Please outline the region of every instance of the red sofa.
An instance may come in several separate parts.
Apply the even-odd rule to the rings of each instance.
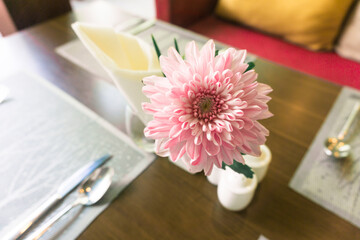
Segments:
[[[246,49],[251,53],[263,58],[302,72],[336,83],[360,89],[360,63],[343,58],[338,55],[334,52],[314,52],[287,42],[275,37],[245,27],[240,25],[223,20],[215,16],[213,12],[216,5],[217,0],[156,0],[156,4],[157,18],[183,27],[224,43],[228,44],[241,49]]]

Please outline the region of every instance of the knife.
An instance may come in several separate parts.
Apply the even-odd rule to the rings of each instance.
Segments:
[[[96,169],[102,165],[113,156],[106,154],[100,158],[87,164],[78,170],[61,184],[58,188],[55,194],[54,194],[37,208],[29,217],[20,224],[19,224],[9,233],[5,239],[20,239],[21,236],[28,231],[31,226],[47,213],[48,210],[55,205],[74,189],[77,186]]]

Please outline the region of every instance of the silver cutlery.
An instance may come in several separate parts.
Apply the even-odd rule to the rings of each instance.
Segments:
[[[55,194],[54,194],[37,208],[32,214],[21,223],[14,228],[4,239],[20,239],[20,237],[28,231],[30,227],[46,214],[49,209],[54,206],[68,194],[76,187],[86,178],[99,167],[113,156],[107,154],[98,159],[87,164],[81,168],[77,171],[64,182],[59,186]]]
[[[327,138],[324,145],[325,145],[324,150],[327,155],[330,156],[337,158],[344,158],[348,156],[350,154],[351,148],[347,141],[347,138],[349,130],[353,123],[356,118],[357,115],[360,110],[360,102],[356,102],[350,114],[338,135],[335,137],[331,137]]]
[[[74,202],[71,203],[58,212],[58,213],[43,224],[34,233],[30,235],[29,239],[37,240],[56,222],[64,215],[68,212],[73,208],[79,205],[86,206],[90,206],[98,202],[105,194],[108,190],[111,184],[114,172],[113,168],[103,167],[96,170],[86,179],[82,182],[78,190],[78,195]]]

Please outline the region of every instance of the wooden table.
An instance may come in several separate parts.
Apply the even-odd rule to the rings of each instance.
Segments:
[[[239,212],[230,212],[221,207],[217,199],[216,188],[207,181],[203,174],[190,175],[172,164],[166,159],[159,158],[139,177],[81,234],[80,239],[257,239],[261,233],[271,240],[280,239],[360,239],[360,229],[291,190],[288,186],[290,180],[326,116],[339,92],[342,87],[291,70],[264,60],[258,59],[256,63],[256,69],[259,74],[259,81],[271,85],[274,90],[269,106],[275,117],[262,122],[272,132],[267,143],[273,154],[273,159],[266,177],[258,187],[253,201],[246,210]],[[69,25],[74,21],[73,16],[69,14],[20,32],[6,38],[0,44],[0,78],[21,68],[39,75],[50,81],[83,103],[116,126],[123,130],[125,101],[113,85],[89,73],[59,56],[54,52],[54,48],[76,38]]]

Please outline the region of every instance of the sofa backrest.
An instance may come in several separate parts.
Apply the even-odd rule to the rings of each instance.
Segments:
[[[200,19],[210,15],[213,12],[217,2],[217,0],[155,0],[156,8],[157,19],[165,21],[181,26],[185,27],[195,22]]]

